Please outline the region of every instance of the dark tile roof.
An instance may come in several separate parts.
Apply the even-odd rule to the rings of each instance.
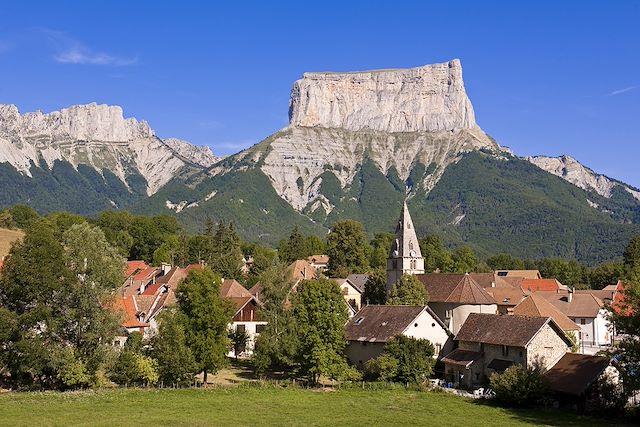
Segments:
[[[503,372],[514,364],[514,362],[509,360],[498,359],[496,358],[491,361],[487,366],[490,369],[492,369],[498,372]]]
[[[347,339],[351,341],[381,342],[385,342],[402,333],[425,308],[422,306],[404,306],[382,305],[370,305],[362,308],[354,317],[350,319],[345,328]]]
[[[450,353],[441,360],[447,364],[452,364],[461,366],[468,367],[476,361],[480,360],[482,357],[482,353],[468,350],[456,349]]]
[[[477,342],[488,344],[513,346],[518,347],[525,347],[544,325],[551,320],[549,318],[508,315],[484,314],[472,313],[469,315],[459,331],[455,339],[460,341]],[[563,331],[558,332],[564,337]]]
[[[610,361],[607,357],[594,356],[572,353],[567,353],[549,370],[544,375],[551,389],[556,392],[578,396],[584,393],[599,377],[609,365]]]
[[[369,278],[369,274],[352,274],[347,277],[347,279],[359,292],[363,293],[365,289],[365,285]]]
[[[429,301],[434,302],[446,302],[464,304],[496,304],[494,298],[489,294],[468,274],[427,273],[415,276],[424,284],[426,290],[429,295]]]

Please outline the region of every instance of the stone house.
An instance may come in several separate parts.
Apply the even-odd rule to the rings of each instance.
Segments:
[[[539,367],[544,371],[557,363],[571,348],[572,342],[552,318],[471,313],[455,338],[458,347],[442,359],[445,365],[446,379],[461,387],[470,388],[486,383],[493,372],[502,372],[510,366],[517,364],[527,367]]]
[[[536,294],[546,299],[579,326],[578,337],[582,352],[586,354],[594,354],[601,350],[605,350],[611,346],[614,334],[613,335],[612,327],[608,319],[608,311],[603,301],[592,291],[576,291],[570,290],[560,290],[553,292],[537,292]]]
[[[468,274],[431,273],[415,275],[424,285],[429,297],[429,306],[453,334],[457,334],[467,318],[472,313],[483,313],[494,314],[498,312],[498,307],[494,298]]]
[[[362,370],[367,361],[377,357],[383,352],[385,344],[396,336],[403,335],[419,339],[428,339],[434,346],[434,357],[439,358],[448,353],[453,347],[453,337],[442,322],[429,307],[419,306],[368,305],[362,308],[345,326],[346,335],[348,343],[345,352],[351,364]]]

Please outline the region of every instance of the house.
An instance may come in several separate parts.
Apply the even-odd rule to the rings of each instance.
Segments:
[[[241,268],[241,272],[245,278],[248,275],[254,263],[254,259],[253,257],[249,255],[250,256],[244,256],[242,260],[243,264]]]
[[[236,311],[229,326],[230,331],[243,332],[247,335],[247,341],[244,347],[237,356],[250,356],[254,351],[256,339],[265,327],[268,322],[263,321],[258,310],[260,306],[259,301],[250,292],[234,279],[225,279],[221,286],[221,296],[229,300],[235,305]],[[229,356],[236,356],[234,350],[230,350]]]
[[[460,329],[465,322],[470,313],[485,313],[494,314],[498,312],[498,307],[494,298],[468,274],[429,273],[416,276],[424,285],[429,297],[429,306],[453,334],[457,334]]]
[[[354,315],[362,306],[362,292],[348,279],[335,278],[337,279],[333,279],[339,286],[342,294],[345,301],[353,310]]]
[[[296,260],[287,267],[287,276],[289,280],[292,284],[292,290],[295,290],[300,281],[305,280],[310,280],[316,278],[317,272],[316,268],[311,265],[308,261],[304,260]]]
[[[494,273],[469,273],[472,279],[485,289],[504,288],[508,289],[514,287],[507,278],[498,275]]]
[[[495,273],[498,277],[514,277],[528,279],[541,279],[542,277],[538,270],[496,270]]]
[[[620,372],[611,364],[611,360],[607,357],[571,353],[567,353],[551,368],[544,375],[550,389],[560,404],[575,407],[581,412],[599,409],[597,404],[601,393],[597,384],[602,380],[615,384],[621,385]]]
[[[471,313],[455,338],[458,347],[443,358],[446,378],[462,387],[470,388],[485,383],[493,372],[502,372],[510,366],[517,364],[527,367],[538,366],[544,371],[557,363],[573,344],[563,331],[552,318]]]
[[[608,312],[602,300],[597,297],[591,292],[576,292],[572,290],[559,290],[555,292],[545,291],[536,292],[536,294],[546,299],[579,326],[578,337],[582,352],[586,354],[594,354],[601,350],[609,348],[612,343],[613,335],[608,317]]]
[[[434,356],[439,357],[449,352],[453,347],[452,335],[441,321],[429,307],[413,306],[367,305],[360,310],[345,326],[346,335],[348,343],[345,352],[351,364],[362,369],[367,361],[377,357],[383,352],[385,344],[393,338],[400,335],[421,339],[428,339],[434,346],[435,352]]]
[[[424,259],[422,256],[414,226],[405,199],[400,217],[395,230],[395,236],[387,263],[387,292],[389,292],[394,284],[398,282],[404,274],[416,275],[425,273],[424,264]]]
[[[347,278],[347,279],[351,284],[353,286],[362,294],[364,294],[366,284],[369,278],[369,274],[350,274]],[[366,300],[364,303],[366,304]]]
[[[507,288],[499,287],[485,289],[494,299],[496,302],[499,314],[511,314],[513,310],[519,303],[525,299],[528,293],[523,290],[519,287],[510,287]]]
[[[310,255],[307,260],[313,268],[314,267],[317,271],[321,272],[325,272],[328,269],[329,257],[326,255]]]
[[[578,325],[543,297],[535,293],[523,299],[518,305],[514,307],[511,313],[514,315],[536,317],[552,318],[556,323],[559,326],[568,334],[574,333],[576,334],[575,338],[578,338],[577,334],[580,329]]]

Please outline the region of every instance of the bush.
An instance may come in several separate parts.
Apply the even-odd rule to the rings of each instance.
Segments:
[[[501,374],[493,373],[490,378],[490,385],[494,392],[497,400],[509,405],[520,406],[528,406],[536,404],[540,402],[548,391],[548,386],[545,381],[539,368],[525,368],[520,365],[515,365],[510,367]]]
[[[375,359],[368,361],[365,366],[365,376],[369,379],[373,380],[390,381],[404,383],[420,384],[427,380],[433,371],[434,361],[433,357],[434,353],[434,347],[428,340],[418,339],[408,337],[401,335],[394,338],[386,344],[382,355]]]

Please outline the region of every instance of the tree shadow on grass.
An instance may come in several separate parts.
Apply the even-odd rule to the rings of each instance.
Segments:
[[[497,408],[501,409],[515,420],[534,425],[573,427],[608,426],[628,426],[633,425],[621,418],[609,418],[581,415],[577,414],[569,409],[562,409],[535,407],[521,408],[507,407],[500,405],[495,401],[484,399],[477,399],[473,401],[475,405]]]

